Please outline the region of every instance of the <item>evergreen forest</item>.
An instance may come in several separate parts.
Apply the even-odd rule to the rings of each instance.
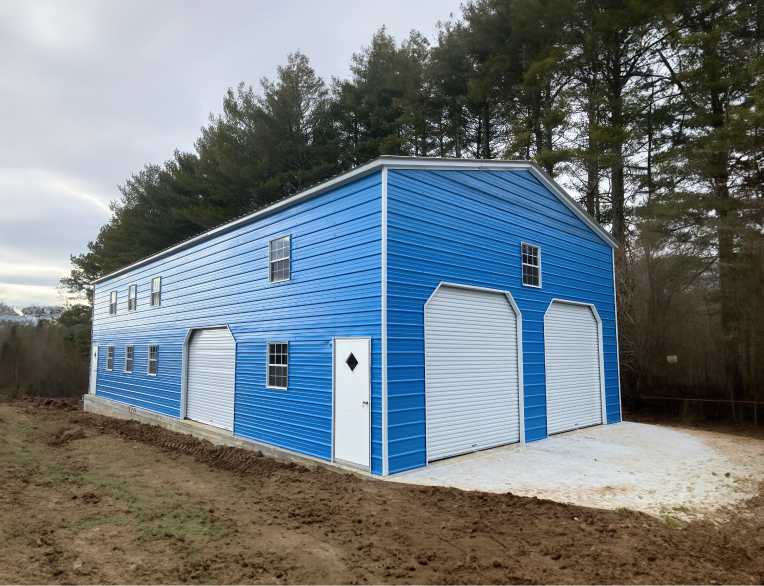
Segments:
[[[82,255],[72,256],[73,269],[60,286],[71,297],[90,301],[90,283],[101,276],[382,155],[535,160],[622,244],[616,253],[622,388],[626,408],[642,396],[724,400],[711,409],[738,420],[753,420],[752,402],[764,399],[764,0],[472,0],[448,21],[438,23],[437,40],[412,31],[407,39],[394,39],[383,26],[350,60],[350,78],[321,79],[301,52],[288,55],[273,77],[223,91],[222,110],[209,116],[190,152],[176,151],[170,161],[150,163],[125,180],[111,206],[112,216]]]

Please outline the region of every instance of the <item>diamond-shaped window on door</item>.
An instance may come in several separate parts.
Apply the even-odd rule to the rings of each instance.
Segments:
[[[352,373],[355,369],[359,363],[358,361],[352,352],[351,352],[346,361]]]

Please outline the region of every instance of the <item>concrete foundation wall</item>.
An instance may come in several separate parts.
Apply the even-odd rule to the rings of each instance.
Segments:
[[[144,409],[116,402],[93,395],[83,395],[84,411],[126,420],[133,420],[141,423],[159,426],[168,430],[193,436],[201,440],[206,440],[214,445],[231,446],[261,452],[266,456],[285,462],[293,462],[309,466],[321,466],[342,473],[352,473],[365,478],[372,478],[370,474],[344,466],[274,446],[247,439],[239,436],[235,436],[232,432],[207,425],[188,420],[183,420],[160,414]]]

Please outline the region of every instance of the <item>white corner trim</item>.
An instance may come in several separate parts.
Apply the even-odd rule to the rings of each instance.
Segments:
[[[621,391],[620,366],[620,352],[619,339],[618,316],[616,277],[616,271],[614,250],[612,250],[613,295],[616,345],[616,365],[618,386],[619,404],[619,420],[623,422],[622,396]]]
[[[388,449],[388,395],[387,350],[387,222],[388,202],[387,197],[388,175],[387,168],[383,166],[382,173],[381,198],[381,315],[382,371],[382,450],[383,476],[387,476],[389,472]]]
[[[336,371],[335,367],[336,353],[336,346],[335,342],[336,338],[331,338],[332,376],[332,383],[331,388],[332,392],[331,425],[331,462],[335,463],[335,440],[336,418]]]

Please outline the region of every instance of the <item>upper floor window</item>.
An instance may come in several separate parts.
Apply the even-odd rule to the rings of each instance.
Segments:
[[[148,373],[150,375],[156,375],[158,370],[158,345],[149,346]]]
[[[539,247],[528,244],[522,243],[522,271],[523,285],[535,287],[541,287],[541,282],[540,251]]]
[[[156,277],[152,279],[151,292],[151,306],[160,306],[161,279],[161,277]]]
[[[114,347],[112,346],[108,346],[107,349],[107,362],[106,369],[109,371],[113,370],[114,354]]]
[[[136,308],[137,285],[134,284],[129,286],[128,297],[128,310],[133,312]]]
[[[116,314],[117,306],[117,292],[113,290],[110,294],[110,301],[109,312],[111,315]]]
[[[288,342],[280,342],[276,343],[267,343],[268,356],[267,377],[267,387],[286,390],[288,386]]]
[[[285,236],[270,241],[269,246],[269,282],[273,283],[290,280],[290,236]]]
[[[133,369],[133,346],[126,346],[125,351],[125,373],[132,373]]]

